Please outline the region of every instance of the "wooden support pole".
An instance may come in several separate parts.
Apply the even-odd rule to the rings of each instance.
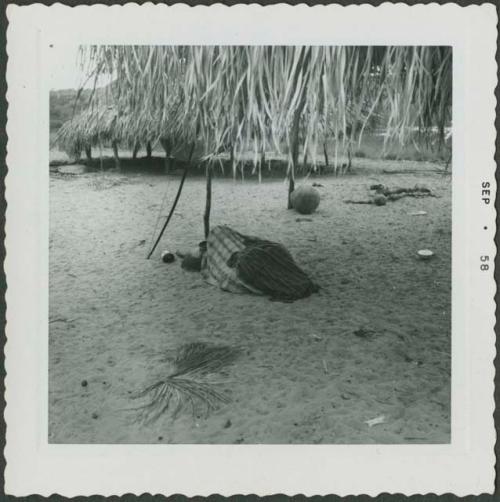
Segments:
[[[348,160],[346,172],[351,172],[352,162],[351,144],[352,143],[349,143],[347,151],[348,156]]]
[[[118,142],[115,140],[113,140],[112,143],[113,153],[115,162],[115,166],[116,168],[120,168],[121,164],[120,165],[120,160],[118,152]]]
[[[140,145],[137,141],[134,145],[133,151],[132,154],[132,158],[135,160],[137,157],[138,152],[140,147]]]
[[[190,169],[195,146],[194,140],[191,145],[190,151],[187,164],[184,171],[177,193],[171,208],[165,223],[156,240],[151,250],[147,256],[147,260],[151,257],[156,248],[159,243],[174,212],[182,191],[183,186],[188,173]]]
[[[265,150],[262,148],[259,161],[258,162],[258,180],[260,184],[262,181],[262,170],[265,166],[266,159]]]
[[[287,207],[288,209],[292,209],[292,205],[291,196],[295,188],[294,171],[294,167],[293,163],[292,163],[289,175],[288,199],[288,203]]]
[[[171,173],[173,171],[174,161],[173,157],[169,154],[168,158],[167,159],[167,173]]]
[[[288,199],[288,203],[287,208],[292,210],[292,203],[291,196],[295,188],[295,170],[297,166],[298,162],[299,150],[299,127],[300,109],[295,114],[293,121],[292,130],[292,141],[291,164],[289,174]]]
[[[165,154],[165,159],[164,166],[165,172],[167,175],[170,171],[171,163],[171,143],[169,139],[164,139],[163,137],[160,141],[163,148],[164,148]]]
[[[91,145],[87,145],[85,148],[85,152],[87,160],[90,161],[92,160],[92,150]]]
[[[230,149],[230,161],[231,169],[233,177],[233,180],[237,179],[236,178],[235,159],[234,154],[234,146],[235,145],[231,144]]]
[[[295,170],[298,164],[299,148],[299,132],[300,120],[305,104],[305,93],[304,89],[307,89],[308,78],[306,78],[303,83],[303,91],[299,102],[294,114],[291,133],[292,139],[292,158],[291,167],[289,173],[288,202],[288,209],[292,209],[291,195],[295,188]],[[294,88],[297,84],[299,75],[310,62],[311,52],[310,48],[303,47],[296,70],[294,77]]]
[[[147,142],[146,149],[147,158],[150,159],[151,159],[152,155],[152,149],[151,142]]]
[[[328,170],[329,168],[329,159],[327,149],[327,145],[326,140],[323,144],[323,150],[325,162],[325,169]]]
[[[100,169],[102,173],[104,169],[103,164],[102,144],[101,138],[99,136],[98,139],[99,153]]]
[[[206,170],[206,203],[204,217],[204,231],[205,239],[207,241],[210,230],[210,218],[211,206],[212,184],[212,168],[211,163],[208,163]]]

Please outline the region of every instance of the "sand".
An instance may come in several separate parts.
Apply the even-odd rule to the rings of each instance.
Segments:
[[[140,173],[91,173],[78,176],[50,176],[49,443],[338,443],[446,443],[450,441],[451,177],[425,172],[401,175],[383,174],[380,170],[402,168],[400,163],[364,161],[364,172],[344,177],[316,177],[322,198],[319,210],[308,218],[286,209],[286,186],[281,180],[245,181],[214,179],[211,224],[228,224],[239,231],[284,243],[300,265],[321,287],[320,293],[293,303],[270,302],[266,297],[230,294],[205,283],[199,274],[181,270],[180,261],[165,265],[159,258],[160,251],[193,249],[203,237],[204,178],[189,178],[174,217],[153,259],[145,259],[163,198],[167,190],[166,214],[180,178]],[[166,375],[169,356],[182,344],[196,340],[242,348],[241,357],[220,376],[221,386],[233,399],[207,418],[182,413],[174,419],[168,413],[151,425],[139,424],[128,408],[138,405],[130,395]],[[438,198],[406,198],[381,206],[344,204],[345,199],[366,199],[371,183],[408,187],[424,183]],[[427,248],[436,252],[433,260],[420,261],[415,252]],[[384,415],[384,422],[370,427],[365,421]],[[404,163],[413,169],[433,168],[422,163]],[[359,336],[359,329],[369,330],[372,336]],[[426,211],[424,216],[411,216],[409,212]]]

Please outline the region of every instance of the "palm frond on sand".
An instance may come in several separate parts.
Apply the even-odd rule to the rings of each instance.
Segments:
[[[208,377],[232,363],[240,353],[239,349],[225,346],[214,346],[199,342],[183,345],[178,350],[173,364],[175,368],[166,378],[147,387],[134,396],[134,398],[147,398],[148,402],[144,405],[137,408],[139,422],[151,423],[169,410],[174,418],[185,408],[189,408],[193,416],[202,415],[207,416],[221,405],[229,402],[230,400],[227,394],[217,388],[217,384],[213,383]]]

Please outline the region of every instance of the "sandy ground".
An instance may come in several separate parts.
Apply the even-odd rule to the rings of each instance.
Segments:
[[[179,261],[168,265],[159,260],[160,250],[185,250],[196,246],[203,236],[204,179],[189,178],[176,212],[156,255],[149,262],[145,259],[163,198],[167,191],[166,215],[180,178],[149,174],[95,173],[78,176],[50,176],[50,289],[49,442],[60,443],[443,443],[450,442],[451,177],[427,173],[396,175],[381,174],[380,168],[401,168],[401,163],[367,164],[364,174],[319,178],[322,201],[318,211],[307,219],[286,208],[286,186],[278,180],[234,182],[228,178],[214,180],[212,224],[227,224],[241,232],[282,242],[321,288],[320,293],[294,303],[279,303],[257,296],[231,294],[205,284],[199,274],[182,271]],[[128,408],[137,404],[129,396],[166,375],[165,357],[183,343],[201,341],[240,347],[243,355],[222,376],[222,387],[232,394],[232,401],[205,419],[183,413],[175,419],[166,414],[150,426],[137,423]],[[344,204],[344,199],[366,199],[372,183],[408,187],[422,182],[434,191],[438,198],[407,198],[382,206]],[[437,255],[426,263],[416,258],[416,250],[430,247]],[[370,427],[365,421],[384,415],[386,422]],[[374,332],[369,338],[355,335],[360,327]],[[428,211],[426,216],[408,215],[417,210]]]

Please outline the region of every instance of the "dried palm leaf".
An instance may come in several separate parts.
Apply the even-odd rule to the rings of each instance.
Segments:
[[[221,405],[230,402],[228,395],[219,389],[217,385],[209,377],[230,364],[238,357],[240,350],[225,346],[214,346],[199,342],[183,345],[178,350],[173,364],[174,369],[166,378],[144,389],[135,395],[134,398],[148,398],[148,403],[135,409],[139,412],[138,419],[143,422],[149,423],[154,421],[169,410],[174,418],[185,408],[189,408],[193,416],[202,415],[207,416]]]

